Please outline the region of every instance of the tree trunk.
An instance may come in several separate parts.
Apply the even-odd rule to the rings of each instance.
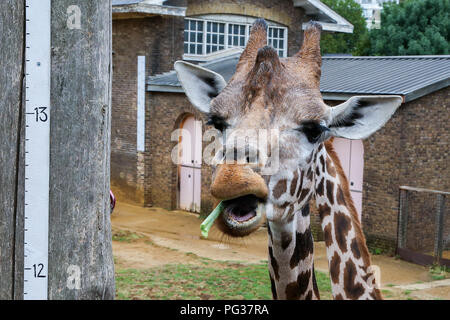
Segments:
[[[110,160],[111,78],[111,1],[59,0],[52,2],[52,39],[50,153],[50,183],[48,299],[113,299],[115,294],[113,258],[112,253],[109,196]],[[23,128],[22,85],[24,0],[1,0],[0,5],[0,110],[2,114],[0,121],[0,185],[7,187],[0,189],[0,299],[23,299],[23,164]],[[68,8],[74,5],[80,9],[80,28],[69,28],[68,20],[75,11],[68,12]]]

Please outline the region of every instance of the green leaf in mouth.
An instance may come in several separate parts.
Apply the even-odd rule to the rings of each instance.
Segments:
[[[225,208],[225,207],[222,201],[219,204],[212,212],[204,221],[200,226],[201,232],[203,238],[207,239],[210,230],[215,221]]]

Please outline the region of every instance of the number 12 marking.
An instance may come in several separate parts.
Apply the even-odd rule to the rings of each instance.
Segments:
[[[41,275],[41,271],[42,272],[44,268],[44,264],[41,263],[37,265],[35,264],[33,265],[34,271],[34,277],[37,278],[46,278],[46,276],[45,275]]]

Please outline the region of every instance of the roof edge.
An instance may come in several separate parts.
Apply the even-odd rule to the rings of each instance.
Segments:
[[[322,26],[325,31],[339,32],[348,33],[353,33],[354,26],[350,22],[330,8],[319,0],[293,0],[295,7],[304,7],[309,5],[313,7],[317,10],[336,22],[336,24],[332,23],[329,23],[318,21]],[[305,29],[305,23],[303,27]]]
[[[405,96],[405,102],[409,102],[420,98],[424,96],[450,86],[450,78],[448,78],[435,83],[434,83],[409,93]]]
[[[125,14],[138,14],[142,16],[162,15],[171,16],[180,16],[185,17],[187,8],[185,7],[180,7],[160,5],[151,4],[143,3],[139,3],[135,4],[114,5],[112,9],[113,15],[118,16]]]

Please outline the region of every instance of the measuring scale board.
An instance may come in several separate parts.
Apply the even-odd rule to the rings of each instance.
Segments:
[[[51,0],[26,0],[26,6],[25,73],[26,126],[25,131],[25,174],[24,247],[24,300],[46,300],[48,296],[48,235],[49,213],[49,169],[50,105],[51,33]]]

